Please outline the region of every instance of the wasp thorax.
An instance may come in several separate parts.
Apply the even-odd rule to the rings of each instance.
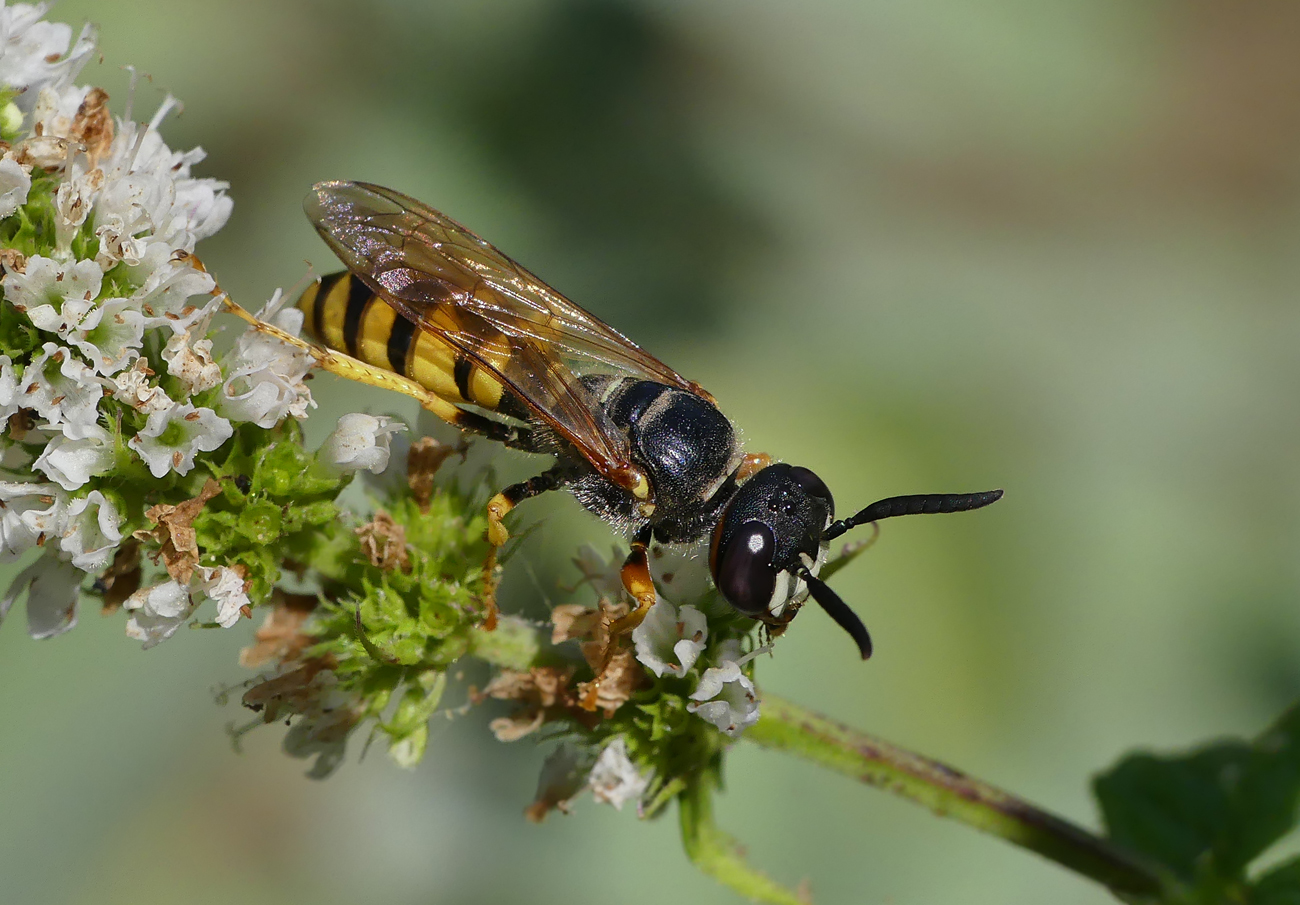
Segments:
[[[815,576],[826,556],[822,535],[834,514],[833,500],[827,486],[808,469],[779,463],[763,469],[741,486],[726,508],[714,532],[711,560],[714,581],[723,597],[740,611],[754,617],[779,616],[790,602],[799,602],[807,593],[806,584],[793,573],[806,568]]]

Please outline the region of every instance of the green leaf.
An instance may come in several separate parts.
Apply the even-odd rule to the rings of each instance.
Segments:
[[[1252,888],[1249,900],[1250,905],[1300,905],[1300,855],[1276,867],[1258,880]]]
[[[1218,742],[1187,754],[1170,756],[1132,754],[1095,780],[1094,787],[1112,841],[1156,859],[1183,880],[1204,889],[1231,887],[1243,881],[1247,865],[1296,824],[1300,793],[1300,707],[1292,707],[1275,726],[1252,742],[1233,740]]]

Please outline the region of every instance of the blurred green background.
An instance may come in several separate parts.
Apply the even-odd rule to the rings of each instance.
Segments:
[[[1300,692],[1300,431],[1294,398],[1300,386],[1300,6],[1286,2],[849,3],[640,3],[569,0],[333,3],[64,0],[55,18],[101,23],[103,59],[82,75],[123,101],[127,62],[153,75],[136,90],[136,117],[147,117],[167,89],[187,105],[163,130],[172,147],[206,147],[201,173],[230,180],[236,208],[228,227],[198,250],[232,294],[250,304],[332,262],[299,211],[310,182],[343,177],[387,183],[451,213],[716,394],[751,446],[818,470],[845,511],[892,493],[1007,488],[1006,500],[980,514],[886,523],[880,543],[835,583],[872,628],[878,654],[863,665],[845,635],[816,611],[801,617],[758,673],[764,687],[972,772],[1095,827],[1086,779],[1132,746],[1177,747],[1223,733],[1254,733]],[[437,727],[425,764],[408,774],[375,753],[320,784],[279,751],[280,728],[257,731],[233,754],[222,728],[244,714],[213,704],[213,688],[245,678],[235,660],[253,627],[182,635],[145,654],[122,634],[123,620],[85,612],[76,631],[47,643],[29,641],[18,613],[0,633],[0,899],[17,903],[640,903],[733,901],[682,856],[673,817],[649,825],[589,802],[536,828],[522,819],[544,750],[492,741],[483,712]],[[1106,903],[1106,893],[1032,856],[876,792],[740,742],[732,752],[719,817],[762,867],[789,884],[808,877],[819,902]],[[506,592],[515,603],[556,595],[573,544],[609,534],[565,499],[520,511],[555,528],[527,544],[535,585],[517,569]],[[321,379],[315,437],[345,409],[408,410],[399,403]]]

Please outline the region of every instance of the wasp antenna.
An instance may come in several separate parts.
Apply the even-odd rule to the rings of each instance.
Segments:
[[[797,574],[806,582],[812,597],[838,625],[848,632],[857,644],[863,660],[867,659],[872,655],[873,645],[868,631],[855,612],[824,582],[805,569]]]
[[[850,517],[832,523],[823,534],[823,540],[832,540],[858,525],[875,522],[881,519],[903,515],[945,513],[974,510],[994,503],[1003,496],[1003,490],[964,494],[927,494],[892,497],[877,501]]]

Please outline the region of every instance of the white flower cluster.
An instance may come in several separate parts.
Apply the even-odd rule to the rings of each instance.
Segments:
[[[241,420],[268,427],[287,416],[304,417],[312,401],[305,385],[306,355],[249,329],[222,363],[214,361],[207,328],[220,303],[214,282],[192,256],[195,244],[223,227],[232,209],[226,182],[191,176],[191,168],[205,157],[201,148],[176,152],[163,143],[158,126],[177,102],[169,95],[148,123],[110,114],[104,91],[72,82],[96,47],[89,26],[74,40],[70,26],[43,21],[49,5],[5,4],[0,0],[0,90],[13,100],[0,104],[0,130],[9,141],[0,157],[0,220],[10,236],[34,218],[17,219],[29,201],[34,177],[48,181],[53,197],[53,235],[36,235],[37,253],[25,257],[15,249],[0,249],[4,302],[41,332],[43,342],[27,361],[0,355],[0,561],[11,561],[35,546],[46,554],[19,577],[0,605],[0,617],[27,591],[29,631],[41,637],[65,631],[75,623],[75,601],[84,573],[98,573],[110,564],[122,537],[121,499],[94,480],[137,459],[155,479],[192,471],[197,454],[214,451],[228,440]],[[190,588],[173,581],[142,590],[126,603],[133,614],[127,632],[149,644],[167,637],[193,609],[192,590],[218,602],[220,624],[233,624],[247,599],[235,573],[222,567],[198,570]],[[136,431],[104,408],[110,398],[141,413],[145,425]],[[279,292],[265,313],[292,334],[302,326],[299,311],[278,312]],[[163,389],[159,370],[174,379]]]
[[[741,668],[763,649],[744,656],[739,640],[729,639],[719,642],[709,659],[717,665],[703,669],[686,709],[714,725],[733,739],[759,720],[759,703],[754,685]],[[686,676],[707,648],[708,626],[704,614],[688,604],[679,608],[660,598],[652,607],[641,624],[632,633],[637,659],[659,678],[665,675]]]

